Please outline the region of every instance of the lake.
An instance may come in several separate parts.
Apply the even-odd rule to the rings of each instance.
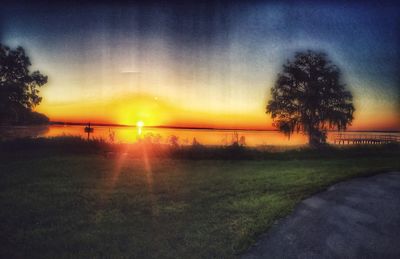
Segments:
[[[171,137],[175,136],[179,145],[191,145],[194,140],[199,143],[205,145],[229,145],[236,139],[243,142],[248,146],[258,146],[273,145],[290,146],[307,144],[307,137],[302,134],[294,134],[289,138],[277,131],[229,130],[189,129],[155,128],[147,127],[139,128],[134,126],[130,127],[114,126],[93,126],[94,132],[90,134],[90,138],[103,139],[110,142],[121,143],[134,143],[140,140],[146,139],[156,143],[170,143]],[[84,126],[72,125],[52,125],[48,126],[28,126],[0,127],[0,140],[27,137],[34,137],[79,136],[86,139],[88,134],[84,132]],[[344,134],[352,134],[393,135],[400,136],[399,132],[392,133],[372,132],[345,132]],[[332,143],[334,136],[338,134],[337,132],[328,132],[328,142]]]

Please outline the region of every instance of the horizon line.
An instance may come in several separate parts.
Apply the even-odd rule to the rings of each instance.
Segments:
[[[149,128],[170,129],[203,130],[216,130],[249,131],[280,131],[277,129],[266,129],[246,128],[240,128],[208,127],[204,127],[182,126],[164,125],[160,125],[148,126],[144,125],[143,128]],[[93,126],[99,126],[122,127],[138,127],[135,125],[120,124],[112,123],[94,123],[88,122]],[[49,124],[54,125],[72,125],[87,126],[89,123],[77,122],[70,122],[54,121],[50,121]],[[344,130],[350,132],[400,132],[400,129],[383,130],[379,130],[373,129],[367,130]],[[341,132],[337,130],[328,130],[328,132],[334,132],[336,131]]]

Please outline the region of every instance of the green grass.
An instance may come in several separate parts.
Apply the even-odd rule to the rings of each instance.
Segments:
[[[86,258],[101,257],[160,258],[231,258],[248,248],[257,239],[257,235],[267,230],[275,220],[288,214],[300,200],[341,180],[400,168],[398,150],[380,157],[376,155],[348,158],[261,160],[246,161],[214,160],[179,160],[155,158],[146,160],[119,156],[110,159],[96,154],[73,154],[41,155],[39,151],[28,151],[34,154],[9,154],[0,158],[0,238],[0,258],[24,257],[29,258]]]

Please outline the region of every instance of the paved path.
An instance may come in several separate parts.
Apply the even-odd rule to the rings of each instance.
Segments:
[[[264,235],[260,239],[258,243],[243,255],[243,258],[360,258],[400,258],[400,172],[393,172],[369,177],[356,179],[334,185],[324,192],[309,198],[300,203],[292,214],[275,225]]]

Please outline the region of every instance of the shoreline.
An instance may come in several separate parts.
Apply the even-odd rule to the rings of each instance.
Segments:
[[[224,128],[202,127],[191,127],[169,126],[164,126],[144,126],[140,128],[147,129],[155,129],[178,130],[185,130],[208,131],[227,131],[250,132],[279,132],[279,130],[269,129],[254,129],[232,128]],[[0,129],[5,128],[19,128],[40,127],[63,126],[83,126],[81,127],[87,126],[87,123],[81,123],[59,122],[51,122],[48,124],[26,125],[0,125]],[[356,133],[360,132],[365,133],[400,133],[400,130],[350,130],[342,131],[332,130],[328,130],[327,133]],[[96,123],[91,123],[91,127],[101,127],[124,128],[139,128],[135,125],[110,124]],[[292,134],[297,134],[296,132]]]

